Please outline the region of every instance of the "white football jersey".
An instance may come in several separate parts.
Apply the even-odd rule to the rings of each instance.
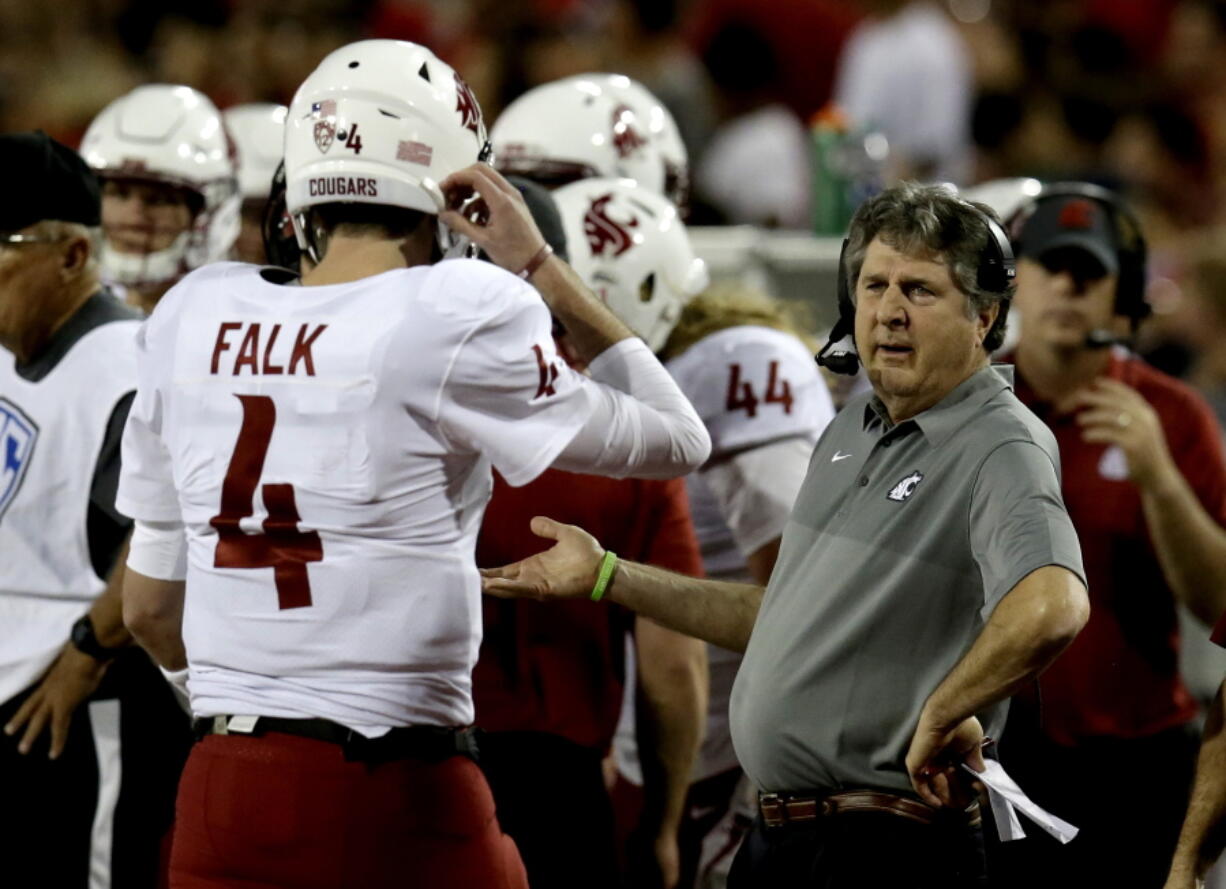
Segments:
[[[448,260],[435,265],[396,270],[346,284],[304,287],[272,283],[258,267],[234,263],[212,264],[189,275],[164,297],[139,337],[139,388],[125,434],[119,508],[140,521],[183,520],[189,547],[183,631],[193,712],[202,716],[229,713],[328,718],[372,736],[400,724],[465,725],[474,719],[469,683],[480,640],[480,583],[474,560],[475,539],[491,488],[491,463],[512,484],[524,484],[548,467],[592,412],[591,384],[556,356],[548,311],[536,291],[507,272],[473,260]]]
[[[723,329],[700,340],[666,365],[705,423],[712,440],[711,463],[762,445],[798,437],[814,443],[834,414],[833,403],[811,353],[796,337],[773,328],[744,325]],[[695,527],[702,549],[706,575],[728,579],[745,579],[745,558],[725,520],[725,511],[699,473],[687,478]],[[782,523],[758,545],[782,533]]]
[[[699,413],[712,439],[711,465],[755,449],[800,440],[811,448],[836,411],[810,351],[796,337],[770,327],[743,325],[723,329],[700,340],[666,366]],[[804,474],[805,457],[790,493],[775,491],[770,505],[758,498],[758,511],[739,512],[703,478],[713,469],[686,476],[693,522],[700,545],[706,576],[722,580],[750,582],[745,556],[781,534]],[[728,728],[728,701],[742,655],[713,645],[708,646],[710,684],[707,729],[691,778],[698,781],[737,766]],[[628,697],[616,743],[619,768],[634,780],[639,775],[634,749],[632,699]]]
[[[712,461],[736,451],[793,436],[810,437],[814,442],[835,411],[811,352],[799,339],[785,332],[762,326],[743,325],[720,330],[702,339],[667,364],[667,368],[697,410],[712,438]]]

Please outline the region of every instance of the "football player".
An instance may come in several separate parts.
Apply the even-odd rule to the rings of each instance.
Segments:
[[[102,225],[104,238],[101,255],[103,278],[125,291],[125,300],[148,314],[171,285],[193,268],[228,257],[240,229],[240,200],[237,177],[237,150],[215,106],[206,96],[190,87],[156,84],[141,86],[109,104],[92,122],[82,141],[81,154],[103,181]]]
[[[288,112],[285,157],[288,211],[312,266],[296,284],[279,271],[235,263],[216,263],[190,274],[164,297],[140,336],[138,393],[126,431],[119,505],[136,520],[125,591],[125,618],[137,637],[167,669],[184,670],[201,737],[183,771],[171,879],[197,886],[266,884],[302,887],[523,886],[523,872],[513,845],[499,831],[487,785],[472,759],[470,674],[480,639],[480,584],[472,553],[495,466],[511,485],[526,483],[550,465],[600,474],[672,477],[705,462],[710,440],[692,408],[656,360],[548,248],[516,190],[480,160],[488,151],[481,110],[461,77],[423,46],[372,39],[330,53],[300,87]],[[564,324],[592,374],[583,378],[559,360],[551,338],[550,311]],[[471,241],[501,267],[463,258]]]
[[[613,311],[667,361],[667,367],[702,418],[712,438],[712,458],[701,471],[686,478],[707,577],[765,584],[772,570],[784,526],[805,473],[813,445],[835,411],[808,347],[777,303],[736,286],[719,286],[699,294],[697,269],[676,209],[663,198],[618,180],[587,179],[554,191],[565,224],[574,268]],[[681,829],[682,886],[708,885],[726,872],[748,820],[733,828],[741,774],[728,731],[728,702],[740,655],[710,645],[710,702],[703,748],[693,772],[686,820]],[[618,767],[634,781],[638,771],[628,719],[618,737]]]
[[[628,884],[645,889],[675,886],[679,871],[677,835],[690,774],[706,719],[706,644],[616,608],[593,608],[589,602],[563,608],[485,597],[484,634],[472,680],[477,722],[481,730],[481,760],[505,831],[515,840],[533,889],[611,889]],[[684,480],[613,479],[550,469],[526,486],[511,488],[498,475],[477,543],[477,565],[490,568],[540,552],[542,542],[529,531],[530,519],[543,513],[602,530],[609,547],[621,555],[693,577],[703,572]],[[606,783],[606,762],[621,713],[627,675],[632,675],[645,777],[640,810],[635,814],[629,860],[621,853],[614,802]],[[508,176],[523,193],[540,229],[560,255],[567,249],[562,222],[551,192],[534,183]],[[702,263],[695,261],[683,236],[665,228],[663,233],[641,228],[635,234],[654,242],[656,250],[678,248],[694,267],[687,284],[693,292],[706,282]],[[541,793],[542,786],[566,786],[570,808],[566,820],[553,819],[555,798]],[[567,333],[557,326],[554,342],[577,370],[584,362],[567,345]],[[637,672],[627,674],[624,651],[629,636]]]

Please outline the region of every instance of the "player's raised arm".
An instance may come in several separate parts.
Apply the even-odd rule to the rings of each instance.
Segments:
[[[443,211],[441,221],[482,248],[498,264],[535,284],[553,314],[567,329],[567,338],[599,385],[592,387],[591,408],[583,425],[555,458],[557,468],[619,477],[670,478],[692,471],[704,464],[710,452],[710,437],[693,407],[648,347],[603,305],[565,262],[550,252],[519,191],[489,166],[479,163],[455,172],[442,183],[450,204],[466,209]],[[476,360],[458,363],[450,381],[453,388],[486,389],[490,384],[487,362],[478,358],[485,347],[475,336],[465,348]],[[534,344],[544,383],[537,391],[543,411],[554,389],[561,391],[566,386],[554,383],[555,376],[575,374],[554,358],[553,344],[546,335]]]
[[[492,167],[480,162],[454,173],[441,184],[450,203],[456,206],[472,201],[484,204],[479,209],[462,212],[450,208],[439,215],[445,224],[469,238],[499,266],[531,282],[541,294],[552,313],[565,327],[580,358],[586,363],[619,341],[633,337],[633,332],[596,298],[565,261],[555,255],[538,229],[520,192]]]

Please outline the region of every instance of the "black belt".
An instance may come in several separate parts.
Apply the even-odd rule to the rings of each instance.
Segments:
[[[415,759],[436,763],[455,755],[464,755],[477,762],[478,752],[474,730],[434,726],[418,726],[396,727],[381,737],[369,738],[340,724],[321,718],[297,719],[263,716],[237,718],[246,722],[241,729],[234,726],[230,715],[196,718],[192,724],[197,740],[209,735],[261,736],[268,733],[282,733],[335,744],[341,747],[347,761],[379,763],[403,759]]]

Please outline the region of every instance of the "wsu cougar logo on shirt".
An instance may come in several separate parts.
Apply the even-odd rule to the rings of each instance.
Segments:
[[[914,492],[916,488],[925,476],[920,471],[915,471],[898,482],[887,494],[887,499],[897,502],[901,502],[907,500]]]
[[[612,257],[620,256],[633,246],[634,242],[633,236],[629,230],[638,226],[638,218],[632,217],[624,223],[611,218],[607,212],[607,206],[614,194],[610,193],[595,199],[584,217],[584,231],[591,251],[594,256],[605,255],[608,250]]]

